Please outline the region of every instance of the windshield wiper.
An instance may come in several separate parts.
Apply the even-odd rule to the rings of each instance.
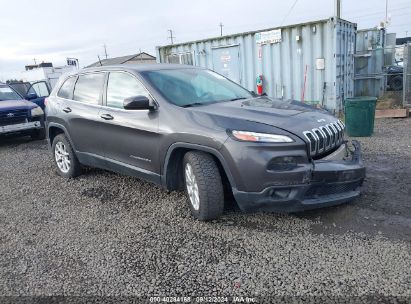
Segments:
[[[196,103],[186,104],[187,105],[182,105],[183,108],[192,107],[205,105],[205,103],[201,103],[197,102]]]
[[[242,100],[243,99],[249,99],[245,97],[239,97],[237,98],[230,99],[230,101]]]

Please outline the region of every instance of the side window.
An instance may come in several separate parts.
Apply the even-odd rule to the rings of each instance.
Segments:
[[[72,98],[73,86],[76,79],[76,77],[71,77],[67,79],[66,80],[60,88],[56,96],[67,99],[71,99]]]
[[[80,75],[76,83],[73,96],[74,100],[90,104],[99,104],[100,96],[103,86],[105,77],[105,73],[92,73],[90,74]]]
[[[30,93],[34,93],[39,97],[48,97],[50,93],[47,85],[46,82],[42,81],[32,84],[32,85],[28,91],[28,95]]]
[[[118,72],[110,72],[109,76],[107,88],[107,106],[117,108],[123,108],[123,103],[124,99],[135,96],[143,95],[148,97],[149,95],[148,91],[142,86],[138,80],[131,75],[126,73]]]

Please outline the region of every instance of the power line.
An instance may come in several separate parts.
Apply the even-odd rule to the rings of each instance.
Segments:
[[[280,24],[281,27],[283,25],[285,21],[291,13],[298,1],[299,0],[295,0],[293,4],[288,12],[285,16]]]
[[[376,15],[380,15],[385,13],[385,9],[383,10],[379,9],[379,10],[372,11],[365,14],[360,13],[359,15],[357,14],[355,14],[359,12],[359,10],[352,11],[354,10],[343,11],[344,15],[347,15],[357,17],[367,16]],[[402,10],[411,8],[411,6],[409,5],[403,5],[405,6],[397,7],[390,7],[388,11],[390,12],[397,11],[404,11]]]

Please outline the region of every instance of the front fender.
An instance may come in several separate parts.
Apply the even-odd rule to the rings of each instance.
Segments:
[[[162,186],[166,189],[168,189],[167,182],[167,168],[169,164],[170,158],[173,152],[174,151],[179,148],[185,148],[185,149],[202,151],[208,153],[209,153],[217,158],[221,164],[230,183],[231,187],[235,187],[235,182],[230,169],[222,154],[216,149],[210,147],[197,144],[182,142],[176,142],[169,147],[166,154],[162,168],[162,173],[161,180]]]

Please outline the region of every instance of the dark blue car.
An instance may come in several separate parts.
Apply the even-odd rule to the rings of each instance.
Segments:
[[[17,135],[29,135],[34,139],[45,139],[44,116],[44,112],[41,106],[25,99],[8,85],[0,83],[0,136]],[[34,101],[37,96],[34,92],[31,96]]]
[[[41,107],[44,112],[45,106],[44,102],[46,97],[48,97],[51,91],[49,85],[44,81],[38,81],[33,83],[27,82],[18,82],[12,82],[7,84],[24,99],[28,100],[36,104]]]

